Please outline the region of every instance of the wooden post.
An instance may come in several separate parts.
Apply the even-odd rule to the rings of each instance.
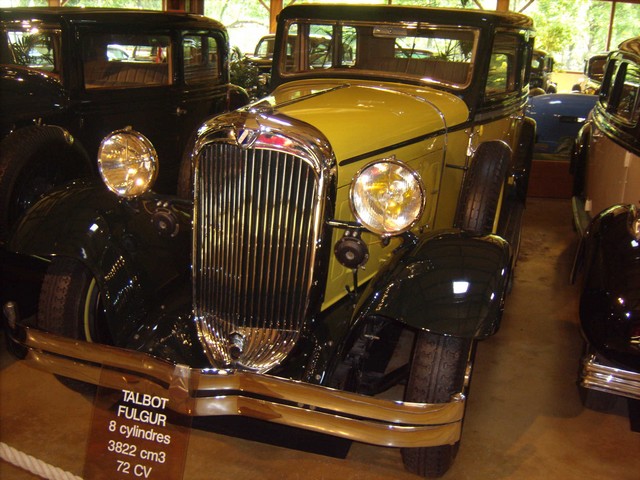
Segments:
[[[163,11],[183,12],[204,15],[204,0],[163,0]]]
[[[609,21],[609,25],[606,44],[606,51],[609,51],[611,48],[611,42],[613,33],[613,29],[616,7],[617,2],[613,1],[611,5],[610,17]]]
[[[283,8],[283,0],[270,0],[270,7],[269,11],[270,15],[269,24],[269,33],[275,33],[277,24],[277,16]]]
[[[502,11],[504,12],[509,11],[509,0],[497,0],[497,6],[496,10],[498,11]]]

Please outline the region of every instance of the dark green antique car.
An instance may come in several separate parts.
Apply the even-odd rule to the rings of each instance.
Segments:
[[[48,260],[35,323],[25,327],[11,304],[6,305],[16,349],[29,361],[57,374],[118,389],[144,388],[147,393],[169,398],[169,407],[185,415],[242,415],[358,441],[399,448],[409,471],[435,477],[446,473],[457,453],[477,341],[497,333],[517,254],[536,124],[524,116],[533,41],[532,21],[521,14],[411,7],[294,5],[279,14],[270,96],[239,110],[211,118],[201,125],[182,166],[179,196],[162,196],[152,193],[153,145],[138,133],[124,128],[111,134],[102,143],[98,159],[105,186],[75,183],[44,198],[24,216],[9,244],[12,251]],[[188,386],[177,400],[170,386],[178,364]],[[99,374],[106,371],[120,372],[110,384]],[[326,49],[309,49],[321,37]]]
[[[228,35],[224,26],[215,20],[195,15],[134,10],[83,8],[35,8],[2,8],[0,22],[0,208],[0,244],[5,240],[11,227],[25,210],[47,191],[72,179],[97,177],[96,155],[102,138],[116,128],[131,126],[154,142],[162,163],[155,189],[164,193],[175,193],[177,176],[185,145],[196,126],[211,115],[237,108],[249,102],[245,91],[229,84],[228,55]]]

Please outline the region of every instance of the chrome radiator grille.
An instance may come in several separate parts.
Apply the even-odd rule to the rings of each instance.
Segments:
[[[308,305],[315,255],[319,217],[318,174],[311,165],[298,156],[267,149],[244,149],[234,144],[212,143],[202,150],[196,168],[194,247],[194,310],[201,340],[211,361],[218,366],[234,366],[265,372],[288,354],[300,334]]]

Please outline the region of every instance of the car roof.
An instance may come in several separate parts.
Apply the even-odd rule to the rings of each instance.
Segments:
[[[640,36],[631,38],[624,41],[619,44],[618,49],[624,52],[628,53],[633,54],[640,57]]]
[[[412,6],[384,5],[310,4],[296,4],[285,7],[279,14],[279,20],[290,18],[339,19],[352,19],[376,21],[404,21],[408,20],[438,23],[453,23],[465,26],[488,27],[512,27],[533,29],[533,21],[525,15],[512,12],[503,12],[469,9],[456,9]]]
[[[213,19],[199,15],[189,14],[178,12],[167,12],[147,10],[100,8],[58,7],[16,7],[12,8],[5,8],[0,10],[0,23],[22,19],[35,19],[43,21],[58,22],[63,21],[76,24],[115,23],[125,24],[130,22],[147,27],[157,27],[168,26],[184,28],[216,28],[227,31],[223,24]]]

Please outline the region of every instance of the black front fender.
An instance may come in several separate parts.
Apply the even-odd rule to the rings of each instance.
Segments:
[[[580,318],[582,331],[589,343],[600,353],[610,360],[615,361],[629,368],[640,370],[640,244],[636,237],[634,223],[640,216],[635,205],[616,205],[598,214],[591,223],[582,244],[583,260],[583,279],[580,300]]]
[[[137,324],[178,278],[183,281],[189,273],[190,240],[191,236],[190,209],[180,203],[171,203],[152,196],[124,202],[101,185],[76,183],[54,192],[33,206],[20,221],[10,237],[7,248],[17,254],[48,258],[56,256],[64,256],[78,259],[92,272],[100,288],[108,318],[114,327]]]
[[[500,322],[510,269],[511,256],[509,244],[503,238],[493,235],[475,236],[456,230],[426,236],[412,249],[389,264],[368,286],[357,309],[357,318],[361,319],[375,315],[393,318],[409,326],[439,334],[476,338],[483,338],[496,332]]]

